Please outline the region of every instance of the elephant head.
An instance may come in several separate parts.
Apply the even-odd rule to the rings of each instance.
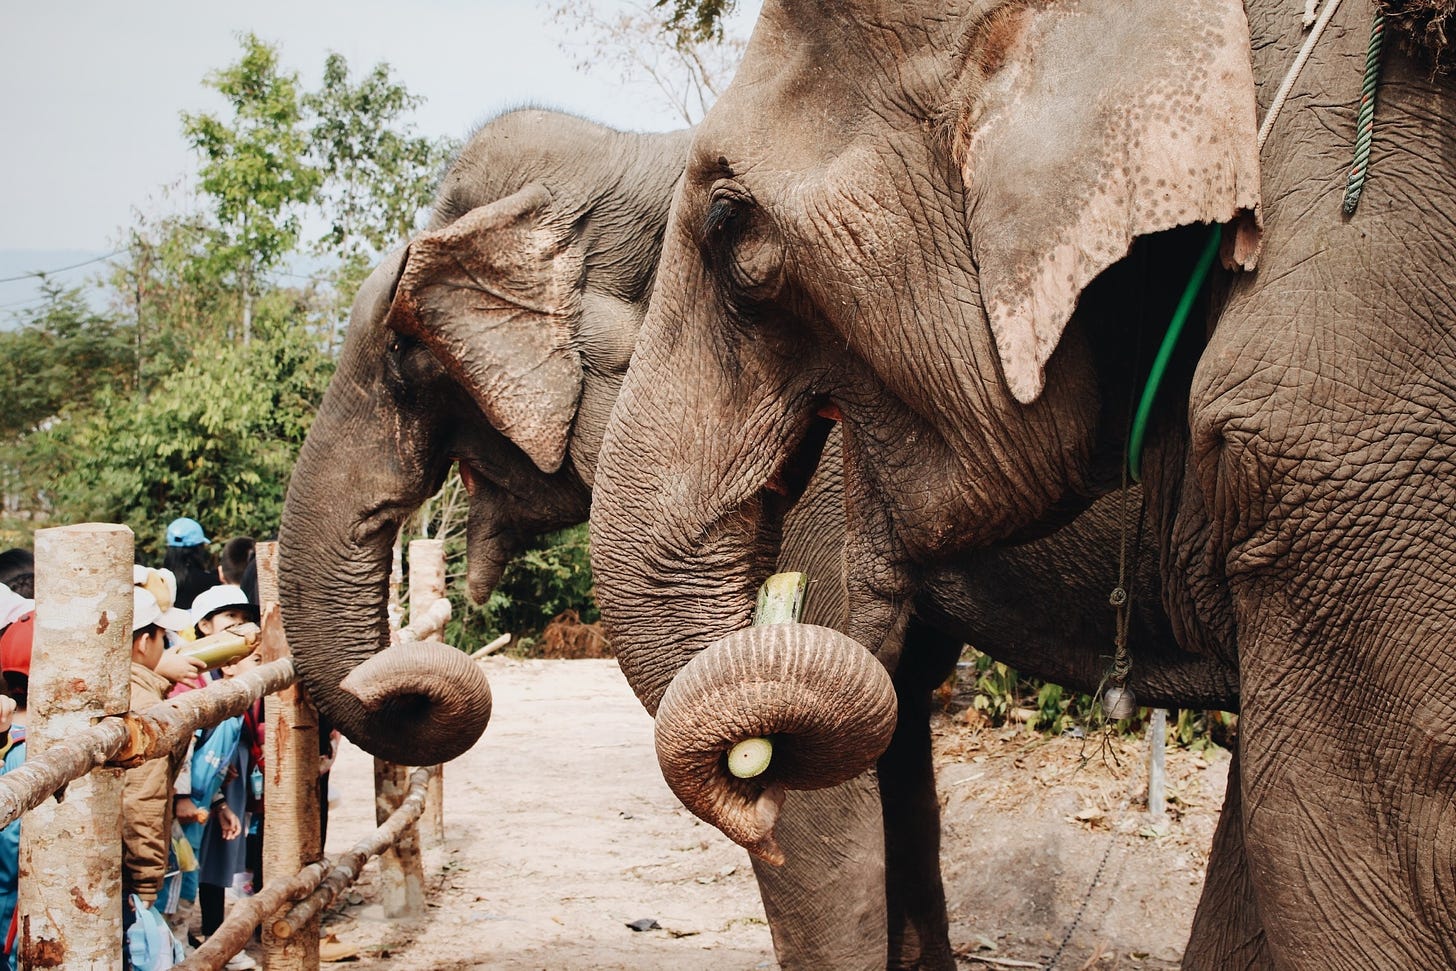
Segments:
[[[749,623],[755,585],[770,570],[784,512],[801,491],[831,421],[843,426],[851,637],[891,662],[921,572],[972,548],[1026,536],[1029,527],[1062,518],[1116,482],[1134,349],[1105,350],[1092,336],[1129,324],[1135,310],[1111,298],[1129,250],[1141,239],[1152,280],[1175,280],[1201,240],[1171,231],[1197,223],[1234,222],[1222,249],[1229,264],[1251,265],[1258,244],[1258,172],[1248,24],[1237,0],[1094,2],[817,3],[768,0],[735,80],[697,131],[673,205],[654,299],[603,446],[594,495],[592,544],[599,600],[623,669],[648,711],[656,712],[677,675],[703,648]],[[741,786],[704,801],[709,822],[739,819],[762,796]],[[782,717],[771,700],[751,719],[737,711],[716,716],[773,735]],[[1148,293],[1149,319],[1177,294],[1169,282]]]
[[[404,764],[431,764],[459,755],[479,737],[489,713],[483,675],[459,653],[390,649],[386,609],[392,545],[401,525],[457,465],[469,495],[467,546],[470,592],[477,601],[488,595],[513,552],[531,535],[585,520],[595,456],[645,309],[673,182],[681,172],[687,135],[629,136],[556,112],[520,111],[500,117],[477,132],[446,171],[429,227],[377,267],[357,294],[342,355],[290,481],[281,533],[280,591],[291,646],[304,682],[321,710],[350,738],[376,755]]]

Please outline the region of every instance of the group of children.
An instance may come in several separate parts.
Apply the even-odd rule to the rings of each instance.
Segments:
[[[168,968],[201,939],[189,936],[193,909],[198,910],[202,938],[215,931],[222,921],[226,891],[251,870],[255,883],[261,876],[261,775],[263,726],[260,701],[248,712],[198,734],[185,750],[141,763],[125,772],[123,803],[123,873],[125,952],[129,966],[147,971]],[[252,569],[251,539],[227,543],[225,571],[200,578],[189,569],[185,585],[170,568],[134,567],[130,701],[133,710],[144,710],[175,694],[204,686],[211,678],[236,676],[254,665],[251,656],[215,672],[205,671],[203,662],[178,650],[191,640],[258,618],[258,608],[242,587]],[[33,558],[21,549],[0,554],[0,670],[5,692],[0,697],[0,753],[7,773],[24,761],[24,723],[34,619]],[[17,966],[16,902],[20,820],[0,830],[0,932],[9,968]],[[209,541],[194,519],[175,520],[166,531],[170,562],[174,550],[183,551],[189,564]],[[230,969],[257,968],[257,962],[241,951],[224,966]],[[10,567],[21,560],[30,570],[23,578]],[[254,852],[248,853],[250,828]]]

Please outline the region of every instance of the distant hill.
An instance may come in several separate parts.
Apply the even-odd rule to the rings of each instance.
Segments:
[[[26,274],[44,270],[51,278],[68,286],[82,285],[106,271],[105,262],[98,259],[107,255],[106,250],[40,250],[0,249],[0,309],[0,329],[11,329],[17,324],[17,315],[37,305],[42,295],[38,278]],[[94,309],[104,309],[104,302],[98,299]]]

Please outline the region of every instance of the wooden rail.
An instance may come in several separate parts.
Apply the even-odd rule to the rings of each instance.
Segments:
[[[38,604],[29,698],[27,760],[0,778],[0,827],[22,817],[18,944],[21,967],[121,967],[121,787],[123,770],[184,748],[193,732],[244,712],[261,697],[269,710],[265,767],[265,890],[234,903],[221,927],[178,968],[217,969],[245,946],[255,927],[264,926],[265,968],[317,971],[319,913],[356,879],[368,859],[377,854],[397,857],[408,889],[393,912],[422,912],[423,887],[417,826],[440,768],[388,769],[404,783],[381,785],[376,802],[381,827],[331,865],[318,842],[318,717],[297,678],[277,609],[276,543],[258,543],[263,665],[138,712],[129,710],[133,536],[125,526],[88,524],[39,530],[36,535]],[[418,550],[422,578],[418,588],[412,561],[412,620],[400,634],[400,643],[437,639],[450,615],[443,594],[443,547],[437,542]]]

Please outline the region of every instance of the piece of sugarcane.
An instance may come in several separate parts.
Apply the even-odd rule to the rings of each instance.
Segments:
[[[252,652],[257,645],[261,631],[257,624],[246,621],[179,647],[177,651],[180,655],[200,658],[209,670],[235,663]]]
[[[799,622],[807,585],[807,575],[797,572],[775,574],[768,578],[760,588],[753,620],[754,627]],[[771,739],[763,737],[751,737],[737,742],[729,751],[727,757],[728,768],[735,777],[746,779],[758,776],[766,770],[772,758],[773,744]]]

